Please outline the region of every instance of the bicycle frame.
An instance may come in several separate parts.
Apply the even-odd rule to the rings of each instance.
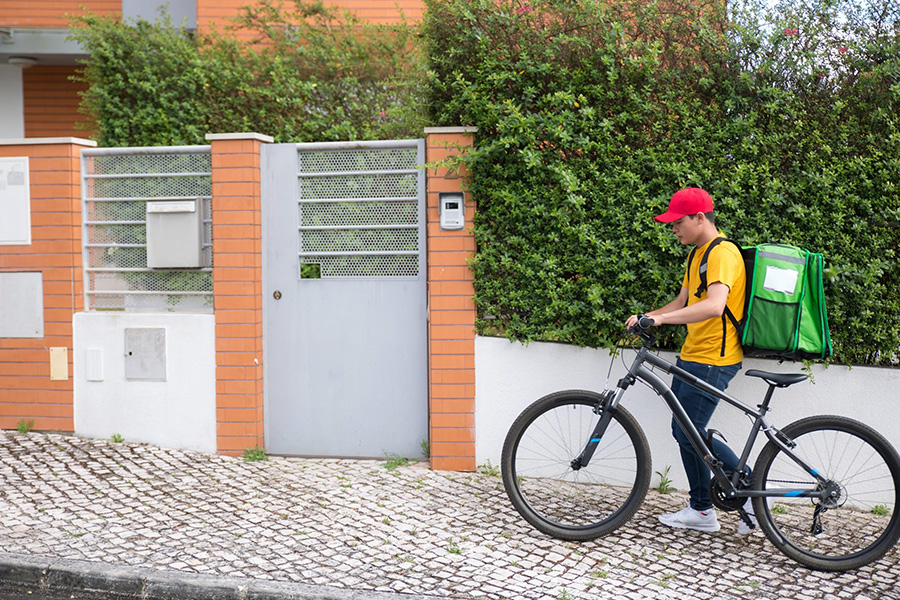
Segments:
[[[775,388],[774,383],[770,385],[763,403],[755,410],[735,398],[649,351],[655,338],[647,336],[627,373],[618,383],[615,389],[604,392],[604,400],[596,411],[602,416],[581,454],[572,461],[572,468],[577,469],[588,464],[626,390],[638,380],[648,384],[662,397],[677,423],[685,433],[700,457],[706,462],[725,494],[729,498],[768,497],[808,497],[823,500],[832,495],[831,485],[812,467],[791,451],[793,442],[764,420]],[[669,386],[655,373],[646,367],[646,362],[670,375],[728,403],[754,419],[751,431],[742,451],[737,468],[730,479],[712,450],[691,421]],[[760,431],[803,469],[814,477],[818,484],[815,489],[782,489],[760,490],[739,489],[739,479]]]

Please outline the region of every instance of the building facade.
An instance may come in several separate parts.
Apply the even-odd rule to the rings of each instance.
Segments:
[[[224,26],[246,6],[256,0],[171,0],[167,3],[156,0],[0,0],[0,104],[4,109],[0,114],[0,139],[52,137],[91,137],[91,126],[78,111],[80,95],[85,85],[71,80],[87,56],[79,45],[68,38],[70,19],[86,10],[98,15],[113,15],[128,19],[140,18],[155,19],[161,6],[167,5],[173,23],[185,23],[186,27],[201,32]],[[354,11],[360,18],[376,23],[393,22],[402,16],[411,21],[420,19],[424,10],[424,0],[327,0],[325,4]]]

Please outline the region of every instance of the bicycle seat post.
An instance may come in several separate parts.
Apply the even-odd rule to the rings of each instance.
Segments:
[[[769,405],[774,393],[774,390],[778,387],[775,383],[770,383],[767,390],[765,397],[762,403],[758,407],[763,415],[765,415],[769,409]]]

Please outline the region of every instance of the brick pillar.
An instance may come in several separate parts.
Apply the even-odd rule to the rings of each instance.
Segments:
[[[248,448],[264,448],[263,389],[262,287],[260,161],[261,145],[274,141],[270,137],[253,133],[210,134],[205,137],[211,143],[212,165],[212,202],[213,284],[216,325],[217,444],[220,454],[238,455]]]
[[[471,471],[475,469],[475,366],[474,362],[475,316],[473,278],[466,261],[475,253],[475,240],[470,230],[476,204],[467,192],[465,198],[465,229],[446,232],[440,229],[438,201],[440,192],[462,192],[466,174],[441,167],[427,171],[427,227],[429,324],[429,388],[431,465],[433,469]],[[430,164],[464,152],[473,145],[475,128],[427,128],[426,133],[426,160]]]
[[[0,245],[0,273],[40,273],[43,286],[43,337],[11,338],[0,331],[0,429],[14,429],[21,420],[34,421],[34,428],[40,430],[73,431],[73,314],[83,310],[80,155],[82,147],[96,147],[96,142],[75,138],[34,138],[14,140],[0,140],[0,157],[27,157],[30,198],[30,244]],[[3,317],[13,319],[8,312]]]

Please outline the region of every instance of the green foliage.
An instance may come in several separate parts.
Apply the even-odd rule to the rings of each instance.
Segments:
[[[483,475],[491,477],[499,477],[501,474],[499,466],[493,465],[491,461],[487,459],[486,463],[482,464],[477,467],[477,472]]]
[[[82,109],[95,121],[100,146],[132,146],[204,144],[206,133],[252,131],[270,135],[278,142],[377,139],[419,136],[424,125],[422,61],[414,43],[414,28],[403,21],[388,26],[362,22],[350,12],[325,7],[320,1],[296,0],[290,8],[275,0],[266,0],[245,9],[228,31],[199,36],[173,24],[166,13],[154,24],[143,20],[124,22],[87,13],[74,18],[72,35],[91,55],[79,79],[90,85],[83,97]],[[253,44],[231,33],[251,34]]]
[[[472,176],[471,191],[479,205],[474,228],[479,251],[473,260],[479,332],[523,340],[558,340],[585,346],[612,346],[628,315],[668,303],[680,284],[687,252],[666,227],[653,222],[677,188],[703,186],[715,199],[720,230],[747,245],[776,240],[824,253],[826,261],[826,290],[836,361],[879,365],[895,360],[900,332],[900,256],[900,118],[900,35],[898,9],[855,1],[821,0],[783,2],[773,9],[756,0],[728,3],[687,0],[665,2],[580,2],[572,0],[429,0],[423,31],[430,57],[429,102],[437,122],[477,126],[476,148],[465,159]],[[674,348],[680,341],[675,327],[660,331],[663,345]]]
[[[110,437],[110,441],[113,443],[120,443],[124,442],[124,438],[121,434],[115,433]]]
[[[386,453],[385,455],[386,461],[384,465],[388,471],[393,471],[399,467],[407,466],[412,462],[410,459],[394,453]]]
[[[33,419],[26,420],[21,418],[17,425],[17,432],[21,434],[26,434],[30,432],[33,428],[35,423]]]
[[[662,472],[658,471],[656,473],[660,479],[658,486],[654,489],[663,494],[668,494],[677,489],[672,486],[672,481],[669,476],[671,466],[667,465]]]
[[[246,448],[242,456],[244,462],[253,462],[268,461],[268,456],[267,451],[263,448],[256,446],[253,448]]]
[[[772,508],[771,512],[774,514],[789,514],[790,510],[785,505],[779,504],[775,504]]]

